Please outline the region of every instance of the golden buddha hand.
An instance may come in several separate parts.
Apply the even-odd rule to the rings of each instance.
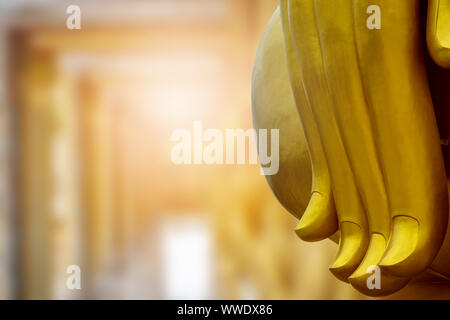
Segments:
[[[374,265],[381,265],[385,289],[381,293],[403,286],[408,278],[423,272],[431,264],[441,245],[446,229],[448,210],[447,188],[438,132],[429,91],[422,54],[422,40],[419,28],[419,0],[377,1],[384,18],[379,30],[367,27],[367,9],[373,4],[368,0],[299,0],[285,2],[286,16],[304,88],[317,123],[330,171],[340,230],[346,224],[357,225],[354,237],[341,240],[341,249],[331,269],[338,277],[347,277],[354,286],[364,292],[367,288],[367,270]],[[363,260],[352,274],[348,275],[361,251],[361,238],[366,238],[368,232],[369,244]],[[346,246],[345,241],[356,242]]]
[[[297,107],[311,156],[313,187],[313,193],[322,196],[318,200],[332,199],[330,189],[333,191],[341,236],[338,254],[330,270],[342,280],[349,280],[359,290],[370,295],[387,294],[403,287],[411,277],[423,271],[429,266],[440,247],[446,228],[448,211],[446,182],[438,134],[423,63],[418,19],[418,0],[377,1],[384,17],[381,29],[367,29],[367,9],[371,3],[361,0],[296,0],[281,2],[281,12],[286,48],[279,48],[277,13],[269,25],[262,43],[255,67],[267,65],[267,61],[281,57],[283,49],[287,54],[288,69],[295,100],[286,99],[283,111]],[[331,232],[333,224],[324,223],[324,217],[334,222],[332,205],[322,206],[313,196],[298,229],[299,235],[312,240],[320,238]],[[276,63],[270,68],[259,68],[268,72],[254,72],[254,101],[255,124],[261,124],[271,116],[257,117],[266,103],[257,99],[265,82],[271,82],[264,94],[276,104],[277,89],[286,86],[282,65]],[[382,266],[382,288],[376,292],[367,287],[368,268],[374,265]],[[299,182],[288,182],[278,194],[290,194],[284,190],[298,190]],[[297,163],[297,167],[306,166],[304,160]],[[272,77],[279,78],[278,82],[268,81]],[[276,186],[271,185],[277,195]],[[290,127],[287,132],[296,131]],[[297,133],[296,139],[303,139]]]

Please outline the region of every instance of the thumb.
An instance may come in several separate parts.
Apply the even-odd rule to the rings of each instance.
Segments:
[[[428,10],[427,33],[427,41],[428,49],[435,63],[444,68],[450,68],[450,0],[429,0]]]

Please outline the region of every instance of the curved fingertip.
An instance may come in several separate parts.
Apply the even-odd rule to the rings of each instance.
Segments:
[[[450,4],[448,1],[430,0],[428,10],[427,35],[427,44],[430,54],[435,62],[435,63],[444,68],[450,68],[450,16]]]
[[[348,283],[348,278],[359,265],[364,256],[366,250],[367,244],[365,232],[358,224],[351,222],[342,222],[340,227],[341,235],[337,257],[329,269],[337,278]]]
[[[380,297],[390,295],[402,289],[409,283],[410,279],[408,278],[403,278],[392,276],[388,274],[382,273],[380,268],[378,272],[375,265],[371,268],[367,269],[364,274],[355,275],[351,275],[348,279],[350,283],[356,290],[365,295],[373,297]]]
[[[366,254],[360,266],[356,270],[348,279],[351,285],[360,292],[368,296],[376,297],[389,295],[403,288],[409,281],[409,279],[395,277],[385,273],[383,274],[380,268],[377,264],[382,256],[386,247],[386,238],[381,234],[377,233],[373,233],[370,238],[369,246]]]
[[[432,253],[422,249],[418,249],[419,237],[419,224],[417,220],[408,216],[398,216],[393,218],[392,234],[386,250],[379,264],[383,271],[395,276],[412,277],[426,270],[434,256],[430,258],[430,253]]]
[[[295,230],[296,233],[302,240],[310,242],[319,241],[327,238],[334,234],[338,227],[337,219],[333,200],[329,197],[325,196],[318,192],[313,192],[307,208]]]

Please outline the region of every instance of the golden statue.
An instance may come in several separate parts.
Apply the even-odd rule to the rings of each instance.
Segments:
[[[280,128],[280,169],[278,174],[266,177],[274,193],[287,210],[300,219],[296,232],[302,240],[315,241],[331,238],[339,242],[338,254],[329,269],[337,278],[349,282],[359,291],[369,296],[383,296],[398,291],[410,281],[428,272],[446,279],[450,278],[450,240],[446,240],[449,205],[446,169],[450,169],[450,162],[444,161],[443,151],[450,122],[445,117],[450,107],[450,76],[446,68],[450,68],[450,0],[328,0],[280,0],[280,6],[271,19],[263,36],[256,58],[253,77],[253,109],[255,128]],[[374,268],[380,269],[381,287],[375,289],[367,285]]]

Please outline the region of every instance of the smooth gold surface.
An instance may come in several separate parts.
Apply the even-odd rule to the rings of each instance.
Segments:
[[[346,222],[355,224],[361,228],[362,232],[367,233],[367,222],[361,200],[358,193],[354,178],[337,123],[328,107],[332,104],[332,97],[327,93],[328,85],[326,80],[325,71],[321,57],[321,46],[316,27],[317,22],[315,16],[310,14],[314,11],[314,1],[300,1],[298,2],[287,2],[289,24],[291,31],[291,39],[296,55],[304,89],[309,105],[313,112],[325,153],[332,181],[332,189],[336,205],[339,224]],[[358,246],[352,246],[355,250],[339,250],[336,260],[345,260],[352,265],[333,270],[335,274],[340,270],[346,272],[339,275],[339,279],[346,278],[356,269],[364,255],[367,245],[367,237],[363,237],[363,242]],[[341,233],[340,248],[348,242],[344,237],[346,233]],[[310,45],[297,45],[301,43]]]
[[[315,241],[327,238],[337,230],[337,223],[335,216],[334,202],[331,195],[329,174],[317,130],[304,94],[303,90],[295,88],[292,96],[289,80],[290,76],[293,82],[299,75],[292,70],[288,73],[283,44],[279,11],[272,17],[257,54],[253,75],[253,119],[255,128],[271,128],[280,129],[280,170],[278,174],[266,177],[274,193],[287,210],[297,217],[301,219],[295,232],[303,239],[309,241]],[[296,109],[296,103],[299,107],[302,122],[307,122],[312,125],[302,127]],[[306,141],[311,141],[308,152]],[[312,183],[312,192],[310,193]]]
[[[355,14],[355,26],[361,72],[368,102],[374,123],[380,162],[383,168],[386,187],[390,204],[390,210],[394,225],[398,220],[394,217],[403,216],[416,220],[419,225],[416,248],[408,256],[399,248],[408,248],[407,237],[391,235],[391,240],[380,264],[388,273],[399,276],[414,276],[425,270],[431,263],[439,249],[445,234],[448,215],[448,203],[444,167],[437,127],[425,71],[425,65],[422,55],[422,40],[419,28],[419,1],[402,1],[380,3],[384,14],[382,29],[375,33],[363,27],[366,19]],[[354,1],[355,5],[354,10],[360,12],[369,5],[369,1]],[[408,232],[402,228],[391,228],[395,232]],[[391,242],[396,239],[404,239],[402,241]]]
[[[373,265],[380,260],[380,256],[384,251],[386,247],[386,241],[383,235],[376,233],[371,234],[370,244],[366,256],[361,264],[355,272],[350,276],[349,280],[353,287],[354,287],[359,291],[370,296],[384,296],[395,292],[407,285],[410,280],[409,278],[400,278],[386,274],[382,274],[380,290],[375,290],[368,288],[367,283],[372,273],[366,271]]]
[[[362,260],[365,246],[367,242],[366,235],[361,227],[357,224],[346,221],[340,224],[340,236],[338,253],[336,258],[332,265],[329,268],[332,273],[339,279],[348,283],[348,278],[355,270]]]
[[[313,186],[317,185],[327,190],[331,189],[336,208],[336,217],[331,217],[330,206],[319,205],[322,193],[314,188],[307,212],[300,222],[297,232],[302,237],[302,227],[314,226],[312,234],[326,235],[324,217],[339,221],[340,237],[338,254],[330,269],[340,280],[349,281],[358,290],[367,295],[382,296],[399,290],[430,267],[441,246],[447,229],[448,211],[447,183],[439,136],[425,68],[420,27],[419,0],[378,1],[383,18],[380,30],[367,29],[367,9],[372,3],[367,0],[308,0],[296,1],[280,0],[282,31],[277,22],[279,12],[275,13],[259,49],[273,52],[272,59],[280,60],[280,50],[285,49],[290,83],[296,101],[281,106],[283,92],[270,85],[272,77],[280,77],[279,70],[272,69],[261,79],[262,72],[254,75],[254,98],[269,92],[280,99],[254,105],[254,115],[265,112],[268,117],[276,118],[278,111],[296,107],[302,125],[285,131],[294,132],[303,129],[311,157]],[[446,1],[430,1],[428,28],[428,44],[432,57],[442,66],[447,56],[440,54],[438,60],[433,52],[433,39],[438,39],[444,48],[450,36],[450,32],[446,32],[450,2]],[[381,289],[372,290],[367,287],[368,268],[376,265],[381,267]],[[269,53],[265,60],[256,58],[255,68],[266,69],[270,59]],[[284,39],[284,48],[268,49],[268,43],[277,43],[276,37]],[[290,188],[287,181],[276,188],[280,194]],[[315,240],[314,236],[307,235],[302,238]],[[305,184],[304,180],[291,185]],[[440,274],[448,273],[440,268]],[[436,29],[430,27],[436,22]]]
[[[436,63],[445,68],[450,68],[450,0],[429,0],[429,2],[427,32],[427,42],[430,53]]]
[[[301,75],[299,71],[294,49],[291,42],[285,40],[291,37],[289,24],[287,22],[287,2],[282,2],[280,9],[281,21],[284,37],[284,48],[286,53],[288,72],[294,99],[308,146],[312,170],[312,193],[310,201],[304,215],[296,229],[296,233],[304,240],[311,241],[327,238],[335,232],[337,228],[336,211],[331,189],[331,181],[325,156],[319,132],[311,109],[303,87],[301,83]]]

